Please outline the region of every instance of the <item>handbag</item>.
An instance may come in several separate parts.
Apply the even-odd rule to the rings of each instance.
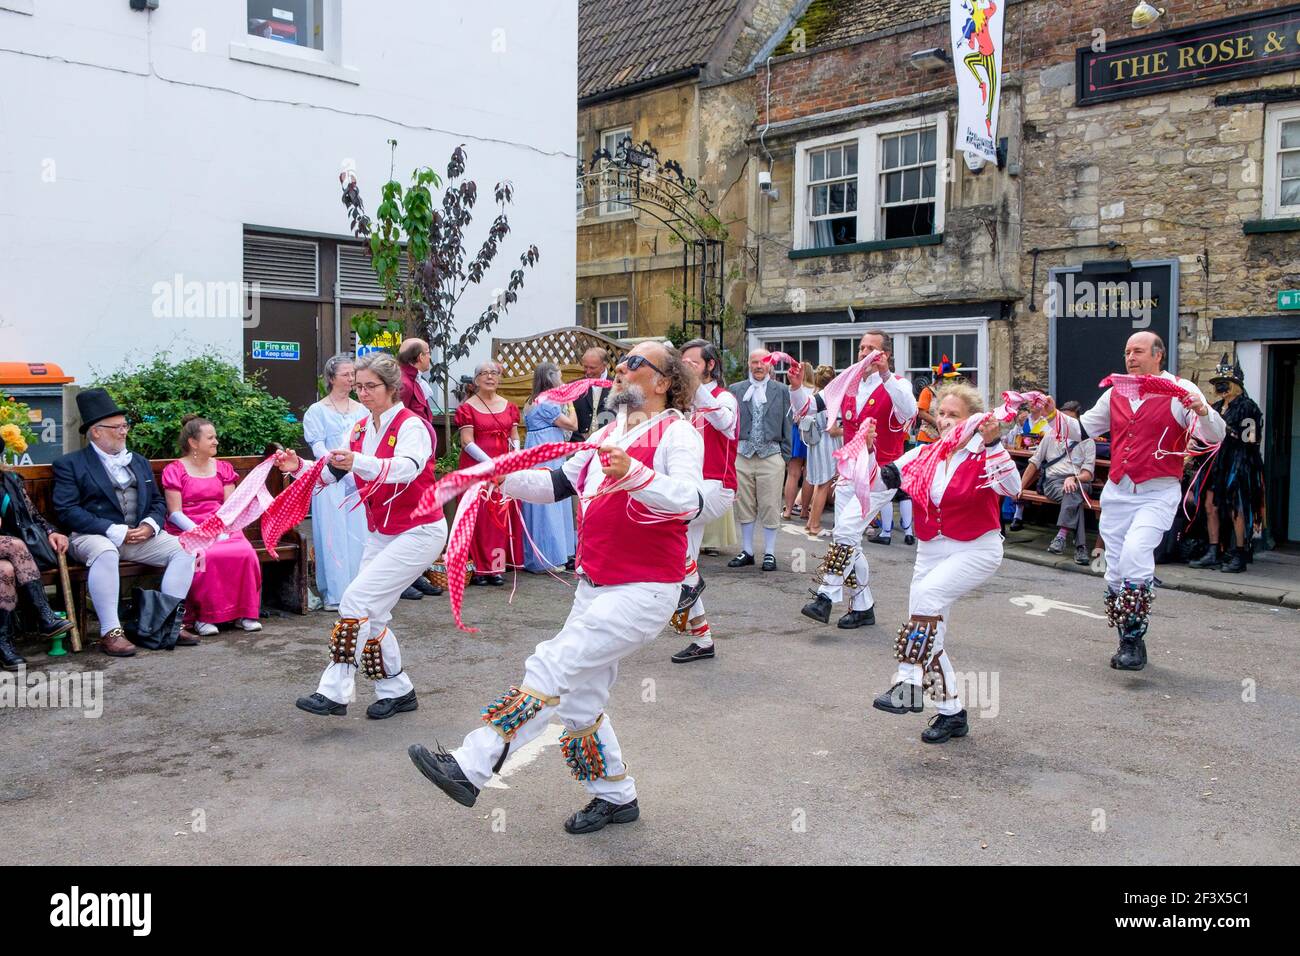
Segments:
[[[44,571],[52,570],[58,566],[58,558],[42,527],[33,514],[20,477],[8,471],[2,473],[3,480],[0,484],[0,527],[4,532],[23,541],[38,567]]]
[[[819,444],[822,439],[824,433],[817,415],[805,415],[799,420],[798,425],[800,436],[806,446],[813,447]]]

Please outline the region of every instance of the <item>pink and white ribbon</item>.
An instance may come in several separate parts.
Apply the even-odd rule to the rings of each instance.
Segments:
[[[987,412],[971,416],[959,425],[954,425],[944,437],[928,445],[910,462],[901,468],[901,488],[923,508],[929,508],[934,478],[941,463],[957,450],[965,446],[982,426],[994,417],[993,413]]]
[[[836,461],[837,473],[851,483],[863,515],[868,513],[871,491],[879,472],[872,450],[866,447],[866,440],[870,429],[862,426],[849,443],[836,450],[833,454]]]
[[[775,366],[778,363],[784,363],[788,365],[795,365],[800,364],[799,361],[787,353],[780,351],[774,351],[763,357],[762,361],[766,364]]]
[[[265,483],[267,477],[277,458],[273,454],[249,472],[219,509],[197,526],[181,534],[178,540],[184,550],[198,558],[198,568],[202,571],[205,552],[216,543],[222,534],[234,534],[256,521],[274,500]]]
[[[613,386],[614,382],[603,378],[593,379],[583,378],[539,393],[535,401],[541,403],[566,404],[575,400],[594,387],[609,388]]]
[[[879,350],[875,350],[866,357],[850,366],[834,378],[821,392],[826,409],[828,424],[833,424],[839,420],[843,403],[846,397],[850,395],[856,396],[859,387],[867,369],[885,354]]]

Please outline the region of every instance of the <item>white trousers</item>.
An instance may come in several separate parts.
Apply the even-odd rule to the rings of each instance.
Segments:
[[[864,514],[850,481],[842,477],[835,484],[833,543],[847,545],[853,549],[847,568],[856,576],[858,588],[850,590],[850,608],[855,611],[866,610],[875,605],[869,586],[869,566],[862,549],[862,537],[868,525],[883,506],[892,502],[894,490],[873,493]],[[838,603],[843,595],[845,575],[838,575],[827,572],[817,592],[827,597],[834,603]]]
[[[725,487],[720,480],[706,479],[702,485],[704,507],[701,513],[689,523],[687,531],[688,543],[688,563],[698,561],[702,541],[707,525],[723,515],[730,509],[735,499],[735,492]],[[690,609],[689,619],[693,620],[706,614],[701,596]]]
[[[442,519],[435,523],[422,525],[394,536],[372,533],[367,535],[358,574],[346,588],[339,602],[338,617],[363,619],[357,639],[355,664],[329,663],[321,677],[317,692],[338,703],[348,703],[352,699],[357,671],[366,641],[381,634],[380,648],[385,671],[394,676],[375,681],[376,700],[403,696],[413,689],[412,681],[402,670],[400,649],[396,637],[388,626],[395,605],[401,594],[432,562],[442,550],[448,534],[446,520]]]
[[[1104,543],[1107,568],[1105,577],[1110,590],[1120,591],[1125,581],[1140,583],[1150,582],[1155,574],[1154,552],[1173,523],[1182,494],[1179,482],[1173,482],[1152,488],[1150,481],[1134,486],[1129,490],[1112,481],[1107,481],[1100,499],[1099,533]]]
[[[909,598],[909,614],[942,617],[936,628],[933,652],[942,672],[943,683],[948,694],[936,694],[936,706],[940,713],[952,715],[962,710],[955,672],[943,645],[953,604],[960,598],[991,578],[1003,560],[1003,543],[1000,531],[991,531],[973,541],[958,541],[940,536],[929,541],[918,541],[916,560]],[[923,685],[922,665],[900,662],[893,681]]]
[[[608,776],[624,776],[619,780],[596,779],[582,782],[588,792],[617,805],[629,804],[636,796],[634,780],[628,771],[606,705],[618,671],[618,662],[656,637],[668,622],[676,606],[681,584],[643,583],[597,587],[580,578],[571,612],[558,635],[539,644],[525,663],[522,685],[542,695],[560,697],[557,706],[547,706],[517,729],[510,745],[514,753],[545,730],[551,715],[557,713],[568,730],[584,730],[601,720],[597,734]],[[471,783],[481,788],[490,778],[507,742],[490,726],[484,725],[469,733],[453,756]]]

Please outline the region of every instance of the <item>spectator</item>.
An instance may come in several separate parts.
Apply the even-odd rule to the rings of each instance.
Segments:
[[[834,453],[842,444],[842,429],[837,428],[832,435],[827,420],[825,403],[820,393],[836,375],[831,366],[820,366],[816,369],[814,408],[798,422],[808,449],[805,482],[813,490],[804,530],[812,537],[820,537],[823,533],[821,520],[837,474]]]
[[[458,407],[455,417],[462,448],[457,468],[466,468],[519,448],[518,428],[520,417],[518,407],[497,393],[502,369],[496,362],[488,361],[477,366],[473,379],[474,393]],[[506,503],[496,483],[489,484],[489,500],[480,512],[474,530],[471,554],[475,570],[471,584],[503,586],[506,564],[521,565],[522,530],[519,509]]]
[[[182,626],[185,599],[194,575],[195,559],[181,548],[176,537],[160,533],[166,518],[165,503],[155,484],[149,461],[126,449],[129,426],[124,413],[103,388],[82,390],[76,397],[83,436],[88,434],[90,446],[55,460],[53,502],[58,523],[69,531],[69,554],[87,567],[87,585],[100,626],[102,651],[111,656],[127,657],[135,655],[135,646],[127,638],[118,616],[120,558],[164,569],[160,592],[137,590],[135,643],[155,649],[198,645],[198,636]]]
[[[1057,520],[1057,533],[1047,549],[1051,554],[1062,554],[1069,530],[1075,533],[1075,564],[1085,565],[1089,563],[1085,520],[1087,512],[1083,497],[1090,485],[1095,472],[1096,450],[1095,442],[1091,438],[1080,441],[1057,440],[1052,429],[1042,432],[1041,439],[1022,476],[1022,491],[1032,488],[1035,480],[1039,478],[1039,491],[1046,497],[1061,504]],[[1079,402],[1070,401],[1060,405],[1059,412],[1075,419],[1079,417],[1080,407]],[[1018,503],[1018,511],[1023,511],[1023,503]]]
[[[577,427],[572,436],[574,441],[581,441],[609,420],[607,406],[611,389],[607,388],[593,387],[573,402],[577,421]],[[609,378],[609,356],[604,348],[594,347],[587,350],[583,355],[581,361],[584,377],[590,379]]]
[[[312,530],[317,588],[326,611],[336,611],[340,598],[359,571],[367,531],[364,510],[350,506],[346,499],[357,493],[352,473],[347,473],[341,480],[327,484],[315,492],[312,499]],[[304,438],[316,459],[327,458],[330,451],[347,449],[353,428],[366,414],[365,407],[350,397],[355,377],[355,367],[350,355],[338,354],[326,361],[324,371],[327,395],[307,409],[304,418]]]
[[[427,372],[432,364],[431,351],[427,342],[418,338],[408,338],[401,345],[398,352],[398,358],[401,369],[402,381],[399,395],[401,404],[427,422],[432,423],[432,409],[426,397],[425,389],[419,377],[420,373]]]
[[[42,637],[53,637],[72,629],[72,622],[55,615],[48,604],[37,564],[23,539],[8,532],[17,530],[15,519],[18,503],[11,500],[11,487],[16,487],[38,532],[45,536],[52,551],[65,552],[68,544],[67,538],[53,529],[32,507],[21,480],[4,482],[3,517],[4,530],[0,534],[0,669],[14,670],[25,663],[12,644],[14,630],[13,617],[20,591],[39,614],[38,627]]]
[[[217,624],[233,621],[242,631],[260,631],[262,626],[259,620],[262,576],[257,555],[247,538],[241,533],[221,536],[205,553],[204,570],[196,570],[189,592],[184,623],[202,637],[218,634]],[[181,457],[166,466],[160,476],[168,513],[167,530],[174,536],[193,529],[218,510],[234,491],[238,478],[229,462],[217,460],[218,438],[211,421],[194,414],[183,417],[179,441]]]
[[[524,565],[529,572],[539,573],[571,566],[575,549],[575,533],[571,499],[567,498],[551,504],[522,503],[523,520],[528,533],[525,545]],[[548,443],[565,441],[567,435],[577,428],[577,417],[568,409],[556,403],[537,403],[539,393],[561,385],[560,370],[554,363],[542,362],[535,370],[532,394],[524,412],[526,431],[525,447],[529,448]],[[551,469],[559,467],[565,460],[563,456],[543,465]]]
[[[812,487],[804,479],[808,449],[801,437],[799,426],[800,419],[812,412],[814,390],[812,386],[813,372],[810,364],[805,362],[792,365],[786,373],[790,392],[790,413],[792,418],[791,439],[791,456],[786,466],[783,510],[782,517],[787,519],[795,516],[806,517]],[[808,493],[803,495],[799,505],[795,505],[795,498],[801,496],[801,482]]]
[[[755,522],[761,521],[764,529],[764,556],[761,569],[773,572],[776,568],[775,552],[776,536],[780,520],[785,462],[791,451],[790,390],[771,378],[768,350],[759,348],[749,354],[749,378],[729,387],[729,391],[738,401],[740,410],[739,441],[736,466],[737,488],[735,510],[742,536],[742,552],[729,562],[729,567],[736,568],[755,564],[754,551]]]

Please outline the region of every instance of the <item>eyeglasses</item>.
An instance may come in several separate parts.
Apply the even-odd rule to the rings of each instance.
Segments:
[[[625,367],[629,371],[634,371],[644,365],[646,365],[662,376],[667,377],[667,373],[658,367],[643,355],[633,354],[625,357],[618,365]]]
[[[130,428],[130,424],[124,423],[123,424],[111,425],[97,424],[95,427],[124,434],[128,432]]]
[[[356,391],[360,393],[368,393],[371,391],[385,387],[383,382],[377,382],[375,383],[356,383],[355,386]]]

